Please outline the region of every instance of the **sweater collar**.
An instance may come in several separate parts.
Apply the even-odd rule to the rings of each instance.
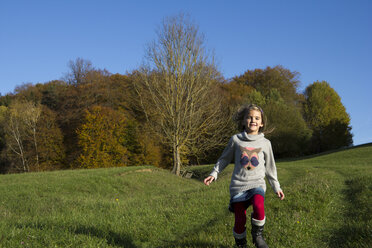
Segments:
[[[263,132],[256,135],[251,135],[247,134],[244,130],[242,133],[238,134],[238,138],[241,140],[246,141],[254,141],[262,139],[264,136]]]

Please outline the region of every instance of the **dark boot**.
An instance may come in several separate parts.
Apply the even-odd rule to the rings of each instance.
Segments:
[[[234,231],[234,228],[233,230],[233,235],[235,239],[236,244],[238,248],[247,248],[247,241],[246,237],[247,233],[246,230],[242,233],[239,234]]]
[[[252,240],[253,244],[258,248],[268,248],[268,246],[266,243],[264,238],[263,237],[264,226],[258,226],[253,224],[253,221],[252,224],[252,230],[251,228]]]
[[[246,238],[239,239],[235,237],[235,241],[238,248],[247,248],[247,242]]]

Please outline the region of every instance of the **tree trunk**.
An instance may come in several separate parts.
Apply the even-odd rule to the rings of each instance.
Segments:
[[[176,144],[174,144],[173,149],[173,166],[172,173],[177,175],[178,177],[180,174],[181,163],[180,156],[180,150],[178,145]]]
[[[13,121],[12,118],[10,122],[11,124],[11,132],[15,141],[16,141],[19,151],[18,151],[10,145],[10,149],[20,156],[22,163],[23,171],[25,172],[29,172],[29,168],[28,163],[25,157],[22,140],[21,141],[21,136],[19,131],[18,126],[15,126]]]
[[[36,133],[36,129],[34,126],[33,131],[33,137],[35,150],[36,156],[36,165],[37,171],[40,171],[39,164],[38,148],[37,144]]]

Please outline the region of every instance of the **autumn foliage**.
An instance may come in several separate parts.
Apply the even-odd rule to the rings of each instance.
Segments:
[[[102,168],[122,166],[152,165],[171,169],[178,175],[185,166],[206,163],[213,163],[221,153],[229,137],[238,131],[232,117],[240,105],[254,103],[263,108],[268,118],[266,136],[271,140],[276,157],[294,157],[352,145],[350,118],[338,95],[328,82],[315,82],[307,87],[304,92],[299,92],[299,73],[280,66],[249,70],[228,80],[224,79],[204,47],[203,40],[196,26],[180,17],[166,19],[157,41],[148,47],[148,64],[125,74],[112,74],[106,70],[94,68],[90,61],[79,58],[68,63],[69,70],[63,79],[37,84],[25,84],[17,87],[13,93],[0,97],[0,173],[40,171],[73,168]]]
[[[128,151],[125,145],[126,118],[122,113],[106,108],[98,106],[94,106],[91,110],[87,110],[85,116],[84,121],[80,128],[77,130],[79,143],[82,150],[78,160],[81,168],[105,168],[115,166],[123,166],[127,165],[129,160],[128,155]]]
[[[113,75],[106,71],[96,70],[91,72],[89,81],[77,85],[62,81],[55,81],[33,85],[29,84],[18,87],[14,93],[0,97],[0,147],[1,151],[0,164],[1,172],[21,172],[51,170],[70,168],[101,168],[117,166],[150,165],[171,168],[173,164],[171,148],[159,133],[154,133],[146,120],[145,113],[141,111],[133,84],[139,80],[137,72],[124,75],[117,74]],[[327,82],[316,82],[308,86],[304,94],[298,93],[297,81],[292,82],[296,74],[282,67],[268,67],[257,72],[249,71],[228,81],[222,79],[216,82],[209,95],[219,99],[224,107],[219,109],[219,116],[230,123],[202,134],[192,145],[185,148],[180,155],[182,165],[206,163],[214,163],[223,148],[228,137],[237,131],[232,120],[233,114],[240,105],[254,102],[262,106],[268,117],[268,129],[273,131],[266,134],[272,142],[276,157],[290,157],[319,152],[353,144],[349,117],[337,94]],[[213,147],[207,146],[217,139],[223,140]]]

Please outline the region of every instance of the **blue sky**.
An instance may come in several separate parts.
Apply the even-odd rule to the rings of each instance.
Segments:
[[[25,83],[43,83],[63,77],[68,70],[66,63],[79,57],[90,60],[96,68],[123,74],[139,67],[142,63],[146,44],[155,39],[155,30],[164,17],[184,12],[190,15],[205,35],[207,48],[214,50],[219,69],[226,79],[243,74],[247,70],[270,66],[281,65],[290,70],[300,72],[301,92],[312,82],[325,80],[337,91],[350,116],[355,145],[372,142],[372,106],[371,102],[372,82],[372,0],[311,0],[306,1],[290,0],[177,0],[94,0],[86,1],[80,0],[40,1],[0,0],[0,93],[4,95],[13,91],[16,86]]]

